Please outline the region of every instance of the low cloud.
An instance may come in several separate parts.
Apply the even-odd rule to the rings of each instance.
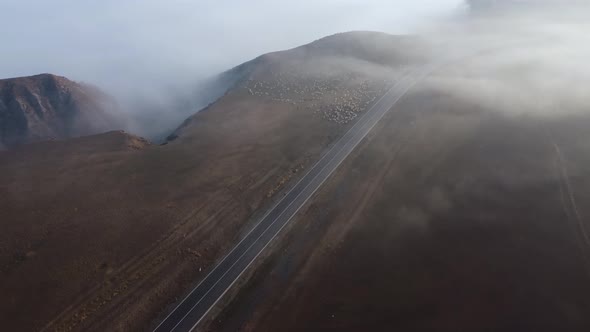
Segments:
[[[152,123],[151,127],[167,127],[177,123],[208,101],[198,102],[182,112],[176,110],[175,101],[195,93],[200,81],[264,53],[295,47],[337,32],[356,30],[375,30],[393,33],[406,33],[426,26],[456,12],[462,0],[438,0],[390,1],[378,0],[280,1],[260,0],[247,2],[235,0],[212,1],[164,0],[114,0],[94,1],[58,0],[54,1],[34,0],[3,0],[0,12],[0,28],[4,32],[0,77],[16,77],[48,72],[97,85],[119,99],[124,109],[134,115],[148,115],[135,127],[144,134],[153,134],[158,128],[145,128],[142,123]],[[156,114],[167,114],[167,118]]]
[[[453,58],[455,49],[473,55],[442,67],[427,82],[432,86],[450,91],[456,95],[491,109],[514,115],[560,116],[589,111],[590,107],[590,97],[587,92],[586,84],[590,78],[590,68],[586,65],[590,54],[590,48],[585,41],[590,33],[590,26],[586,21],[590,6],[575,1],[567,2],[544,1],[542,6],[523,1],[513,10],[506,6],[500,11],[492,11],[441,27],[430,36],[439,41],[442,35],[453,36],[447,39],[447,55],[442,49],[437,56]],[[486,50],[480,53],[473,50]]]

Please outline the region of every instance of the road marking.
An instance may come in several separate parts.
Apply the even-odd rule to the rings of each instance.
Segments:
[[[561,150],[557,144],[553,142],[553,145],[557,154],[557,159],[561,172],[561,177],[565,185],[569,200],[571,204],[574,216],[577,222],[583,238],[586,245],[590,248],[590,238],[587,231],[586,226],[580,213],[578,207],[576,199],[572,188],[569,174],[562,155]]]
[[[346,155],[338,162],[326,176],[297,208],[292,215],[288,217],[278,231],[271,237],[263,247],[214,302],[197,321],[191,330],[195,328],[198,324],[248,268],[288,223],[292,218],[305,204],[354,149],[359,144],[386,113],[418,83],[426,77],[435,69],[440,65],[432,64],[428,66],[404,73],[400,79],[394,83],[393,87],[384,94],[322,157],[289,191],[273,208],[269,210],[261,220],[223,259],[185,298],[156,328],[156,330],[196,291],[203,282],[223,264],[226,260],[243,242],[251,233],[259,227],[267,216],[274,211],[277,207],[314,169],[324,161],[326,157],[334,152],[339,143],[345,142],[334,154],[293,200],[281,212],[261,234],[236,260],[192,307],[188,311],[175,325],[171,331],[174,331],[203,299],[206,297],[221,280],[240,260],[277,221],[293,203],[326,168],[334,158],[338,157],[343,150],[361,133],[361,136]],[[375,110],[387,96],[395,98],[386,109],[380,112]],[[406,82],[407,86],[396,92],[395,89]],[[366,131],[362,130],[368,123],[370,126]],[[360,129],[349,138],[347,138],[352,132]],[[417,73],[419,73],[418,78],[412,78]],[[410,77],[412,81],[407,82]],[[371,114],[374,110],[375,114]]]

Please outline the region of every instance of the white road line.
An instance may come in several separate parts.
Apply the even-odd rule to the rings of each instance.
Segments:
[[[557,153],[558,159],[558,163],[561,169],[562,176],[565,186],[574,214],[576,220],[578,224],[586,245],[590,248],[590,238],[586,229],[586,226],[580,213],[578,207],[572,187],[568,171],[564,160],[562,155],[561,150],[557,144],[553,143],[555,149]]]

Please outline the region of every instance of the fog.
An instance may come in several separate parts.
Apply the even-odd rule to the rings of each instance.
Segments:
[[[535,99],[537,108],[554,108],[557,103],[581,104],[587,98],[583,86],[589,76],[584,62],[588,55],[584,40],[589,32],[583,18],[589,8],[578,1],[480,0],[402,0],[392,1],[376,0],[314,1],[306,0],[282,2],[263,0],[245,2],[239,1],[138,0],[87,2],[71,0],[2,0],[0,7],[0,26],[4,32],[0,65],[0,77],[15,77],[47,72],[96,85],[117,98],[130,119],[129,130],[156,139],[169,132],[185,118],[210,102],[221,93],[222,89],[202,89],[203,82],[221,72],[265,53],[295,47],[338,32],[357,30],[371,30],[397,34],[419,34],[439,47],[434,55],[440,57],[482,49],[489,49],[491,45],[513,43],[521,44],[503,55],[464,62],[460,67],[447,66],[446,73],[430,80],[471,98],[481,98],[487,102],[504,102],[507,110]],[[547,95],[549,89],[553,93],[543,102],[528,96]],[[533,41],[545,41],[534,46],[524,46]]]
[[[455,63],[450,63],[439,70],[428,82],[433,86],[451,91],[462,98],[470,100],[491,109],[512,115],[529,115],[547,117],[555,117],[583,113],[590,114],[590,98],[586,86],[590,78],[590,67],[587,60],[590,56],[590,47],[586,42],[590,27],[586,20],[590,11],[590,6],[577,1],[548,1],[535,2],[529,1],[515,1],[515,6],[510,6],[510,1],[503,2],[500,7],[476,7],[477,15],[464,20],[442,25],[430,36],[435,40],[440,40],[445,35],[454,37],[448,39],[447,57],[452,58],[463,52],[466,56]],[[441,50],[438,57],[444,57],[445,52]],[[471,1],[481,3],[490,1]]]
[[[118,81],[136,83],[137,78],[161,79],[192,78],[195,73],[209,75],[236,65],[264,53],[294,47],[334,33],[353,30],[375,30],[401,34],[455,10],[460,0],[384,1],[380,0],[362,1],[295,1],[281,2],[262,0],[245,2],[234,0],[229,1],[145,0],[103,1],[95,2],[68,0],[45,1],[39,0],[2,0],[0,14],[0,25],[5,32],[2,49],[3,60],[0,64],[0,76],[5,77],[28,75],[48,71],[90,81],[114,83],[111,75],[121,76]]]
[[[30,75],[47,72],[97,85],[120,100],[123,110],[133,113],[155,113],[146,121],[157,127],[154,122],[163,121],[161,127],[169,127],[194,110],[190,109],[164,119],[154,115],[165,110],[172,114],[177,106],[170,104],[172,100],[192,94],[198,82],[264,53],[295,47],[334,33],[355,30],[374,30],[395,33],[407,33],[454,14],[460,6],[461,0],[407,0],[387,1],[381,0],[277,1],[263,0],[253,1],[126,0],[83,1],[71,0],[2,0],[0,4],[0,29],[4,30],[0,66],[0,77],[4,78]],[[135,128],[145,134],[158,129]],[[202,103],[190,107],[199,108]]]

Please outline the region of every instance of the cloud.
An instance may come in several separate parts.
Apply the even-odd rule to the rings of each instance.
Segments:
[[[131,89],[140,82],[152,81],[174,85],[178,81],[185,81],[200,76],[211,75],[267,52],[294,47],[333,33],[354,30],[381,30],[396,33],[406,32],[415,27],[454,10],[460,0],[433,0],[393,1],[375,0],[361,1],[343,0],[313,1],[309,0],[283,1],[260,0],[256,1],[214,0],[189,1],[185,0],[114,0],[92,1],[62,0],[3,0],[0,23],[3,33],[3,46],[0,77],[10,77],[49,72],[65,75],[74,79],[93,82],[116,92],[122,89]]]
[[[587,60],[590,55],[590,48],[585,41],[590,31],[586,18],[590,10],[590,5],[573,1],[545,1],[543,6],[524,6],[525,2],[520,2],[518,10],[495,12],[488,16],[480,16],[452,25],[438,28],[437,36],[445,34],[453,36],[449,49],[491,49],[491,51],[472,56],[444,67],[428,80],[431,86],[447,90],[460,97],[506,114],[517,115],[530,115],[555,118],[575,114],[586,113],[590,104],[590,98],[585,87],[590,77]]]
[[[466,44],[473,48],[486,47],[486,43],[515,35],[551,37],[567,42],[570,51],[579,54],[588,31],[584,25],[584,19],[575,6],[572,15],[578,14],[575,25],[571,19],[556,22],[547,19],[545,13],[530,15],[515,14],[510,17],[488,19],[481,17],[467,23],[462,20],[449,22],[448,17],[456,15],[471,1],[455,0],[336,0],[314,1],[310,0],[284,1],[259,0],[246,2],[239,0],[114,0],[92,1],[66,0],[3,0],[0,15],[0,27],[4,33],[0,77],[13,77],[49,72],[97,85],[122,101],[123,108],[134,114],[149,114],[145,118],[153,127],[150,132],[170,130],[196,109],[174,114],[173,100],[179,95],[186,96],[194,93],[199,81],[264,53],[294,47],[337,32],[356,30],[376,30],[397,34],[420,31],[439,43],[454,39],[455,50]],[[523,91],[533,96],[550,89],[563,91],[562,99],[581,100],[585,98],[582,84],[586,77],[583,57],[565,54],[553,55],[550,48],[523,54],[506,56],[507,64],[479,63],[477,70],[482,69],[489,73],[505,73],[519,69],[523,74],[518,77],[491,75],[485,80],[473,80],[462,73],[447,80],[448,86],[493,101],[499,93],[521,91],[523,85],[536,88]],[[531,57],[537,57],[535,66],[512,68],[514,60],[525,62]],[[571,77],[562,77],[564,72],[571,72],[571,62],[577,69],[576,86],[570,85]],[[539,75],[556,78],[550,81],[538,79]],[[547,99],[546,105],[561,102]],[[157,118],[163,112],[168,114],[167,118]],[[137,129],[143,134],[141,123]],[[564,12],[566,6],[557,6]],[[576,61],[565,61],[569,57]]]

